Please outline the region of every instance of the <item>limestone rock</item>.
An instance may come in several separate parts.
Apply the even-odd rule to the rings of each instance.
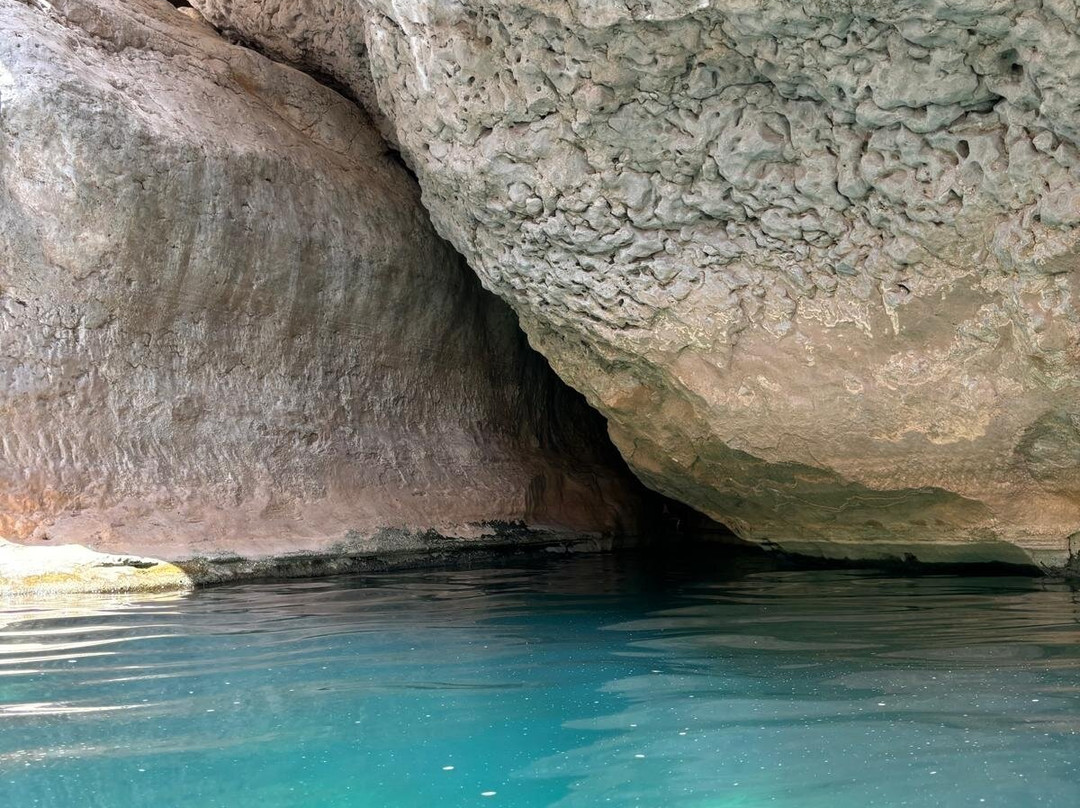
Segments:
[[[87,593],[116,593],[173,591],[190,589],[193,581],[183,570],[172,564],[155,559],[98,553],[78,545],[61,545],[49,547],[24,546],[0,539],[0,598]]]
[[[380,552],[382,536],[437,533],[452,545],[507,534],[506,524],[541,529],[540,538],[568,531],[610,535],[634,530],[638,489],[604,435],[602,420],[528,348],[507,306],[482,289],[459,257],[432,229],[413,179],[354,104],[300,72],[225,41],[209,26],[157,0],[0,0],[0,536],[43,546],[75,541],[95,550],[178,559]]]
[[[797,550],[843,556],[914,554],[917,558],[1031,560],[1055,567],[1068,560],[1070,534],[1080,534],[1080,307],[1080,9],[1074,0],[664,0],[436,0],[331,2],[194,0],[210,22],[284,53],[286,40],[303,55],[293,57],[367,93],[365,70],[440,232],[462,250],[487,287],[512,303],[533,343],[608,418],[615,441],[642,480],[732,526],[741,536]]]

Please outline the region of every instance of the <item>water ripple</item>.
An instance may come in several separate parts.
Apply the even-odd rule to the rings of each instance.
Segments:
[[[228,587],[186,595],[148,598],[93,598],[0,606],[0,805],[123,808],[155,805],[379,807],[486,805],[549,806],[635,805],[860,808],[867,806],[1063,806],[1080,805],[1080,597],[1067,585],[1022,578],[892,578],[865,571],[800,572],[690,564],[680,570],[600,556],[522,568],[422,572]]]

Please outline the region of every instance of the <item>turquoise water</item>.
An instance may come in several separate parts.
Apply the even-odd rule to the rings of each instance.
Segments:
[[[232,586],[181,597],[0,607],[0,806],[132,807],[171,806],[785,806],[842,808],[872,806],[1078,806],[1080,798],[1080,595],[1065,585],[1029,578],[890,577],[865,571],[803,572],[731,568],[721,560],[696,559],[678,570],[634,557],[579,557],[522,568],[410,572],[328,580]]]

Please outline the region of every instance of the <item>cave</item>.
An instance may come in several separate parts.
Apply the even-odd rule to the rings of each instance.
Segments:
[[[1073,806],[1077,801],[1080,524],[1080,18],[1068,2],[955,2],[443,0],[0,0],[0,720],[0,803],[23,806],[522,806]]]

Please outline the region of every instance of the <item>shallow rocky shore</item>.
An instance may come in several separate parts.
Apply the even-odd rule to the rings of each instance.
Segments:
[[[88,593],[119,594],[187,591],[197,587],[251,580],[277,580],[469,564],[497,563],[512,559],[521,561],[542,556],[627,550],[633,544],[629,537],[591,536],[566,531],[533,529],[518,525],[496,524],[481,526],[468,538],[442,536],[434,531],[382,530],[372,537],[347,536],[343,541],[311,553],[292,551],[250,556],[202,555],[170,562],[154,558],[101,553],[77,544],[29,546],[0,539],[0,599],[7,600]]]
[[[156,559],[99,553],[78,545],[64,545],[52,547],[28,547],[0,539],[0,598],[61,595],[79,593],[115,593],[176,591],[192,588],[192,580],[181,567]]]

